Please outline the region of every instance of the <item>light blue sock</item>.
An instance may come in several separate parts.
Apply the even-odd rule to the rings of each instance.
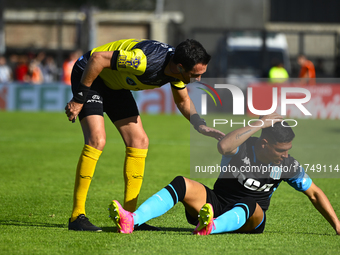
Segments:
[[[234,208],[226,212],[215,219],[214,221],[216,229],[212,228],[211,234],[215,234],[219,233],[230,232],[234,231],[242,227],[245,223],[247,219],[246,218],[246,213],[242,207],[236,206]]]
[[[133,216],[135,225],[140,225],[148,221],[149,220],[162,215],[174,206],[174,202],[172,197],[168,190],[164,188],[146,200],[134,213],[135,215]]]

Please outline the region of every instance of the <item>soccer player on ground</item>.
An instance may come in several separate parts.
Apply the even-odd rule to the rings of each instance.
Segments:
[[[124,197],[124,208],[129,211],[135,211],[138,196],[142,183],[145,161],[148,149],[148,138],[143,128],[141,119],[134,99],[130,90],[140,90],[158,88],[168,83],[171,85],[174,100],[179,110],[194,126],[197,131],[205,135],[220,139],[225,135],[221,132],[206,126],[204,120],[199,117],[189,96],[186,85],[192,79],[200,80],[202,74],[206,72],[207,67],[210,57],[200,43],[194,40],[187,40],[181,43],[175,48],[167,44],[152,40],[141,40],[130,39],[115,41],[93,49],[78,59],[74,66],[71,78],[73,98],[65,107],[65,112],[69,120],[74,122],[78,116],[84,135],[85,144],[78,162],[74,191],[74,201],[72,214],[69,223],[69,229],[74,230],[101,231],[99,227],[93,225],[85,215],[85,203],[91,180],[94,174],[96,164],[104,148],[106,141],[103,112],[105,112],[119,131],[126,146],[126,153],[124,167],[125,190]]]
[[[234,167],[234,171],[222,171],[212,190],[200,183],[180,176],[176,177],[170,184],[148,199],[133,213],[125,211],[115,199],[109,206],[110,215],[120,233],[132,233],[135,227],[151,219],[162,215],[179,202],[183,202],[188,222],[197,226],[192,234],[203,235],[232,232],[237,233],[262,233],[265,227],[266,217],[266,212],[269,206],[272,194],[278,187],[281,181],[285,181],[296,190],[304,193],[310,200],[315,207],[332,226],[338,235],[340,234],[340,223],[329,201],[323,191],[315,185],[298,162],[287,153],[292,148],[292,141],[295,135],[292,129],[284,122],[285,127],[281,125],[282,117],[276,113],[262,117],[252,126],[259,126],[263,123],[261,136],[259,138],[250,136],[262,128],[246,126],[229,133],[218,143],[218,150],[222,155],[221,168],[230,166]],[[254,167],[261,170],[262,166],[271,166],[271,171],[264,172],[245,171],[246,167]]]

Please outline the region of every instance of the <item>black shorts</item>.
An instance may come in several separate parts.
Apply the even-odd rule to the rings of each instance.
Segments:
[[[139,115],[139,112],[136,103],[132,94],[130,90],[115,90],[111,89],[105,85],[104,81],[98,76],[92,84],[86,99],[86,101],[79,115],[79,120],[82,120],[84,117],[92,115],[98,115],[103,116],[104,111],[108,116],[112,122],[130,117]],[[90,57],[90,52],[88,52],[79,59],[78,59],[73,68],[71,76],[72,89],[73,95],[76,91],[78,86],[85,67]]]
[[[223,199],[218,196],[214,191],[204,185],[206,190],[207,196],[206,203],[210,203],[212,206],[214,210],[214,216],[215,218],[232,209],[239,201],[231,202],[233,203],[228,203]],[[231,232],[232,233],[259,233],[263,233],[265,226],[266,219],[266,215],[264,211],[264,216],[262,221],[254,230],[247,232],[238,232],[238,230]],[[186,211],[186,216],[188,223],[189,223],[196,226],[198,223],[198,219],[193,217]]]

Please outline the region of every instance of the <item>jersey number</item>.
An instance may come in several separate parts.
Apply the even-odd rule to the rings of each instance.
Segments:
[[[274,184],[265,184],[261,187],[260,188],[261,183],[255,179],[249,178],[244,183],[244,187],[245,187],[251,190],[256,191],[269,191],[270,189]]]

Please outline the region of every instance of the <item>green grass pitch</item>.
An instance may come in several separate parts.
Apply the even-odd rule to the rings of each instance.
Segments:
[[[164,215],[148,223],[163,228],[161,232],[135,232],[130,235],[117,234],[113,223],[108,217],[107,206],[112,199],[123,200],[123,180],[122,169],[124,157],[124,145],[116,129],[107,120],[107,145],[99,161],[89,192],[86,207],[87,215],[94,224],[102,227],[104,231],[99,233],[76,232],[66,230],[72,207],[72,198],[76,164],[83,145],[83,140],[79,124],[70,124],[63,113],[0,112],[0,254],[237,254],[340,254],[340,238],[302,193],[297,192],[284,182],[274,194],[271,205],[267,213],[267,222],[264,234],[258,235],[229,234],[206,236],[192,236],[191,231],[195,228],[186,222],[183,205],[179,204]],[[190,176],[190,125],[183,117],[175,115],[142,115],[143,123],[150,140],[150,146],[146,166],[145,177],[139,199],[139,204],[166,185],[177,175]],[[339,121],[325,120],[299,120],[298,126],[294,129],[296,134],[291,154],[302,163],[335,165],[340,163],[339,151],[340,133]],[[313,178],[314,182],[326,193],[339,217],[340,215],[340,178]],[[215,179],[197,179],[211,188]],[[231,130],[229,125],[220,129],[226,133]],[[209,143],[216,143],[211,139]]]

